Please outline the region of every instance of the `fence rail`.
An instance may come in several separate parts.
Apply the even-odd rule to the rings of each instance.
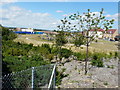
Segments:
[[[46,65],[37,67],[33,67],[29,69],[21,71],[21,72],[12,73],[4,76],[2,78],[2,88],[5,89],[9,89],[20,88],[25,89],[34,88],[32,89],[41,88],[46,88],[51,89],[55,88],[55,73],[56,63],[55,65],[53,64],[49,64],[51,65]]]

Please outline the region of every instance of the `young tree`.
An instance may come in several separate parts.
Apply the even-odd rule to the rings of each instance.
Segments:
[[[90,42],[94,40],[94,37],[97,35],[95,35],[99,29],[103,29],[104,31],[104,32],[108,30],[108,29],[113,27],[110,25],[112,25],[114,21],[114,19],[110,20],[107,20],[103,14],[104,9],[102,7],[102,10],[98,13],[100,14],[96,13],[98,14],[95,13],[90,11],[90,9],[86,10],[88,11],[82,14],[79,14],[79,12],[69,16],[68,20],[64,20],[67,22],[64,22],[69,24],[65,27],[68,27],[68,30],[75,30],[80,31],[85,33],[81,34],[86,38],[86,45],[87,47],[86,52],[85,67],[85,73],[86,75],[88,70],[87,70],[88,54],[88,48],[90,44]],[[94,31],[95,33],[91,35],[90,35],[89,31],[92,29],[94,29]]]
[[[56,36],[56,41],[55,39],[56,45],[56,46],[59,50],[59,57],[61,60],[61,47],[65,44],[67,43],[66,34],[65,36],[66,24],[66,19],[65,17],[62,21],[61,19],[62,25],[57,26],[58,28],[58,32],[57,30],[58,34]]]

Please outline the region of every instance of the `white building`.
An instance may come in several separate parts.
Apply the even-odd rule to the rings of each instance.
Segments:
[[[31,28],[26,28],[28,29],[21,29],[21,31],[27,32],[31,32],[35,31]]]
[[[89,32],[89,36],[94,36],[94,38],[102,38],[103,36],[103,31],[105,30],[102,29],[100,29],[96,31],[94,30],[90,30]]]

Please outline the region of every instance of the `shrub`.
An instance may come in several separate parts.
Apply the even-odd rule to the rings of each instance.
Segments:
[[[42,55],[46,57],[49,53],[48,49],[44,47],[41,47],[39,50],[39,51]]]
[[[105,58],[110,58],[112,56],[105,54],[107,53],[102,52],[104,53],[93,52],[95,53],[91,54],[91,58],[95,58],[100,59],[104,57]]]
[[[99,59],[95,60],[94,58],[92,61],[91,59],[91,64],[94,66],[101,67],[105,66],[103,64],[103,61]]]
[[[60,85],[63,78],[68,76],[68,74],[65,75],[63,74],[66,69],[64,67],[61,72],[57,70],[59,69],[57,67],[56,72],[56,84],[57,86]]]
[[[51,53],[57,55],[58,53],[58,48],[56,47],[54,47],[51,49]]]
[[[83,49],[83,47],[80,47],[80,49]]]
[[[81,45],[85,44],[85,38],[81,33],[80,35],[76,35],[75,39],[74,40],[74,44],[76,47],[80,47]]]
[[[56,40],[55,41],[57,46],[62,46],[67,43],[67,39],[66,39],[64,31],[60,31],[57,33],[60,33],[56,35]]]
[[[95,40],[96,44],[98,41],[99,40]]]
[[[109,68],[114,69],[114,65],[109,66],[108,64],[107,68]]]
[[[97,61],[95,60],[91,60],[91,65],[96,66],[97,65]]]
[[[95,53],[93,56],[94,61],[95,60],[99,59],[98,58],[98,57]]]
[[[104,85],[108,85],[108,82],[104,82]]]
[[[65,48],[62,48],[60,52],[61,53],[61,57],[63,57],[67,58],[72,55],[72,51]]]
[[[103,61],[100,59],[105,56],[101,53],[94,53],[92,56],[91,64],[94,66],[101,67],[105,66],[103,65]]]
[[[103,67],[104,65],[103,66],[103,61],[102,60],[98,60],[97,63],[97,67]]]
[[[52,60],[54,56],[54,54],[48,54],[47,57],[47,59]]]
[[[118,52],[115,52],[115,58],[118,57]]]
[[[85,53],[79,53],[75,52],[74,55],[75,56],[76,56],[78,60],[84,60],[86,57]]]
[[[51,49],[49,44],[42,44],[41,47],[46,48],[51,54]]]

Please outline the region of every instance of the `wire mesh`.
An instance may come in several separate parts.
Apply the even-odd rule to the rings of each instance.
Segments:
[[[23,89],[25,90],[31,88],[35,88],[33,89],[40,88],[48,88],[49,82],[52,72],[54,65],[43,65],[45,66],[34,67],[34,70],[33,69],[33,68],[32,68],[19,72],[6,75],[3,77],[2,78],[2,88],[6,90],[7,89],[12,89],[16,88],[19,89]]]

